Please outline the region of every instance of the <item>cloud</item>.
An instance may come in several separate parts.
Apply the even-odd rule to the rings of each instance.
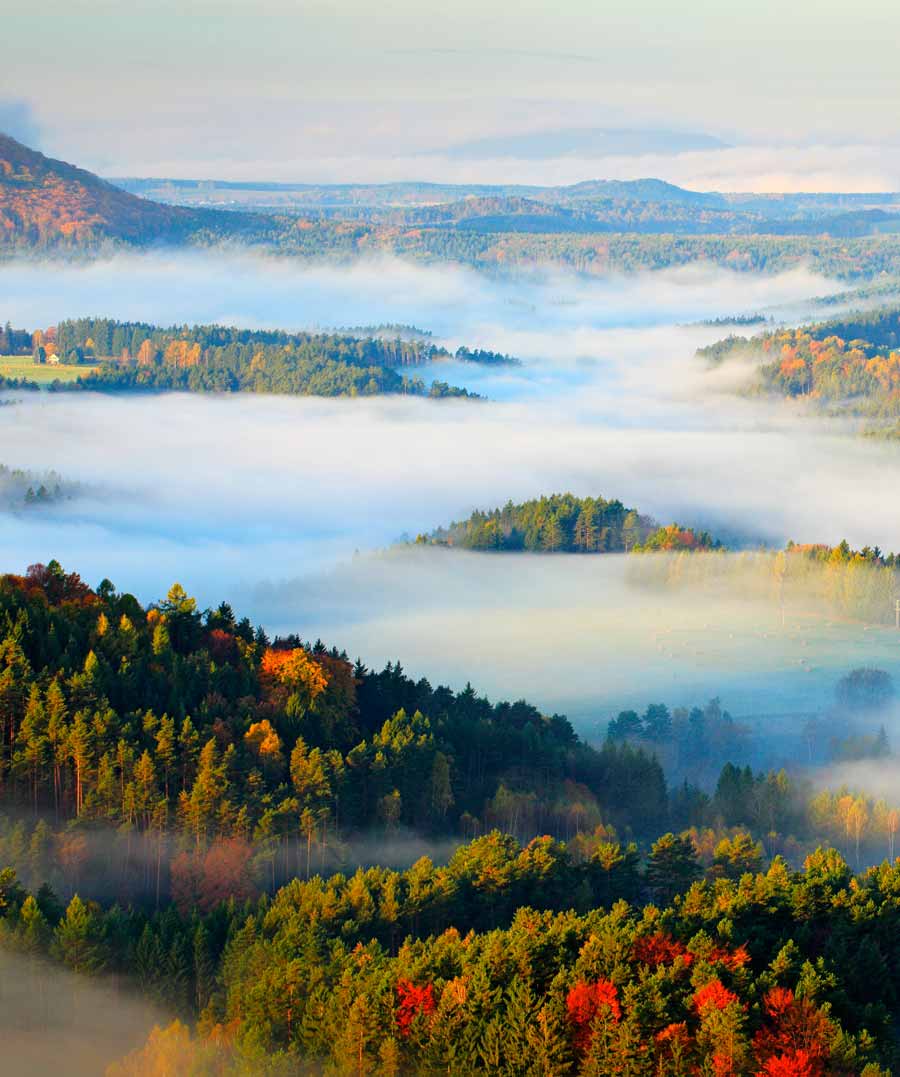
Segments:
[[[896,141],[896,12],[882,0],[854,6],[819,5],[813,21],[803,6],[768,3],[730,10],[728,19],[711,18],[705,4],[596,5],[580,0],[552,8],[544,2],[442,4],[402,0],[377,8],[351,0],[336,4],[235,0],[213,18],[189,17],[171,0],[131,4],[127,21],[111,18],[110,0],[42,0],[4,18],[4,72],[10,85],[27,85],[47,120],[54,151],[89,167],[102,164],[114,175],[141,173],[267,179],[366,181],[388,174],[440,179],[444,161],[414,162],[415,154],[457,142],[577,126],[709,131],[730,141],[791,142],[863,143],[874,149],[856,162],[846,153],[839,169],[825,162],[831,180],[856,185],[886,171],[876,152]],[[479,170],[506,181],[535,175],[529,164],[507,156]],[[594,156],[575,179],[618,175],[614,160]],[[55,61],[33,79],[35,42]],[[641,157],[623,163],[631,175],[650,175]],[[808,187],[787,150],[782,168]],[[733,181],[752,184],[756,177],[734,167]],[[865,56],[865,65],[847,63],[847,56]],[[203,11],[224,6],[203,0]]]
[[[834,791],[845,788],[856,794],[862,792],[875,799],[884,799],[893,807],[897,805],[900,776],[900,759],[895,756],[889,758],[864,760],[818,768],[813,772],[812,777],[817,787]],[[886,719],[884,723],[893,742],[892,747],[896,748],[896,738],[900,730],[897,713],[895,709]],[[877,731],[879,718],[872,723],[876,728],[870,732]]]
[[[724,144],[716,137],[700,133],[664,130],[571,127],[567,128],[532,131],[522,134],[504,134],[462,143],[448,148],[443,152],[451,159],[464,159],[473,160],[503,158],[518,160],[544,160],[570,156],[589,157],[632,157],[638,154],[670,155],[691,151],[705,151],[724,148]]]

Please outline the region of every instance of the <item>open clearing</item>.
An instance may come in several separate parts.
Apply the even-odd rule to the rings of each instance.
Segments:
[[[0,376],[10,378],[24,378],[45,387],[55,381],[72,381],[98,368],[87,364],[74,365],[58,364],[35,364],[30,356],[0,356]]]

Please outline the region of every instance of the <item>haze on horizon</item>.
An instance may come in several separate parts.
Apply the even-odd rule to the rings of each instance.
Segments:
[[[552,10],[536,0],[481,5],[465,0],[449,5],[401,0],[375,8],[354,0],[339,3],[237,0],[225,9],[213,0],[196,0],[188,14],[170,0],[136,0],[125,17],[107,0],[45,0],[4,17],[5,55],[0,80],[0,128],[102,174],[326,182],[413,179],[509,182],[570,182],[590,178],[657,176],[690,186],[727,190],[879,190],[900,188],[900,129],[894,108],[900,85],[895,59],[900,13],[888,0],[865,0],[851,9],[837,3],[780,5],[768,0],[743,9],[694,0],[681,6],[658,1],[596,5],[580,0]],[[631,152],[601,153],[593,136],[566,150],[560,131],[644,131]],[[34,41],[52,59],[34,78]],[[507,141],[531,135],[528,152]],[[865,54],[865,65],[847,59]]]

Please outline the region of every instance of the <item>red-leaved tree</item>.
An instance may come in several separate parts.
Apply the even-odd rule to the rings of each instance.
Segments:
[[[694,993],[692,1000],[694,1006],[698,1014],[702,1015],[705,1010],[712,1008],[723,1010],[731,1003],[737,1001],[737,995],[728,989],[717,979],[713,979]]]
[[[634,960],[654,968],[663,965],[671,964],[680,956],[686,965],[690,965],[693,961],[693,955],[687,951],[682,943],[661,932],[657,932],[651,935],[642,936],[636,939],[633,946],[632,955]]]
[[[810,1000],[796,997],[789,988],[774,987],[764,996],[766,1022],[754,1037],[754,1048],[762,1074],[779,1075],[799,1074],[803,1077],[822,1077],[831,1050],[829,1046],[835,1032],[835,1026],[823,1012]]]
[[[819,1077],[824,1072],[822,1066],[805,1051],[799,1050],[780,1055],[770,1057],[758,1072],[757,1077]]]
[[[590,1047],[595,1019],[600,1015],[617,1024],[621,1017],[621,1011],[616,987],[610,980],[602,979],[592,983],[579,982],[569,991],[566,1002],[568,1018],[573,1028],[573,1041],[576,1051],[582,1054],[586,1053]]]
[[[412,1023],[416,1016],[422,1014],[427,1015],[433,1013],[436,1007],[432,984],[418,985],[408,980],[399,980],[396,988],[397,998],[396,1019],[399,1032],[404,1038],[409,1036]]]

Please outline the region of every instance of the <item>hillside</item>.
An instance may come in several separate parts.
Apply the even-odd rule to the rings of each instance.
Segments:
[[[212,211],[162,205],[121,190],[90,172],[42,155],[0,132],[0,247],[43,248],[65,246],[92,246],[104,241],[115,241],[141,245],[157,242],[182,242],[205,233],[246,235],[260,228],[264,220],[250,215],[223,215]]]
[[[655,178],[628,180],[593,179],[565,186],[458,184],[404,182],[381,184],[311,184],[127,178],[112,181],[130,192],[168,204],[276,214],[309,216],[319,222],[335,219],[371,227],[366,243],[387,238],[395,228],[422,228],[502,234],[527,232],[547,234],[604,233],[663,235],[800,237],[805,236],[866,237],[898,231],[898,194],[751,195],[689,190]]]
[[[802,397],[823,408],[877,420],[896,420],[900,410],[898,391],[900,384],[900,307],[890,305],[870,312],[851,312],[840,318],[794,328],[782,328],[750,337],[731,335],[697,351],[698,357],[714,364],[741,357],[761,357],[764,361],[757,371],[755,388],[759,391],[786,397]],[[885,431],[880,425],[869,432]],[[895,428],[887,428],[895,436]]]
[[[519,504],[508,502],[502,507],[486,511],[476,510],[469,518],[418,536],[416,544],[446,546],[485,551],[599,554],[619,552],[694,550],[718,549],[720,545],[706,532],[683,528],[676,524],[661,527],[651,518],[623,505],[621,501],[587,497],[582,499],[566,493],[546,496]]]
[[[895,1021],[900,964],[897,864],[863,865],[894,851],[899,814],[886,799],[810,788],[782,771],[759,774],[728,763],[710,795],[686,783],[670,791],[653,747],[683,730],[690,743],[709,742],[734,723],[715,699],[703,710],[620,712],[603,746],[589,746],[562,715],[546,715],[525,701],[492,704],[468,685],[460,691],[407,677],[398,661],[377,672],[339,650],[291,636],[273,640],[225,603],[204,613],[178,583],[149,609],[105,579],[95,590],[53,561],[0,579],[3,734],[0,745],[0,965],[5,1025],[34,1039],[85,1026],[85,990],[104,990],[103,1019],[127,998],[146,1000],[172,1024],[107,1073],[109,1077],[260,1075],[589,1077],[605,1074],[759,1077],[886,1077],[897,1056]],[[394,858],[412,833],[426,850],[407,870],[359,866],[350,839],[370,857]],[[11,984],[20,986],[29,1024],[10,1016]],[[858,695],[861,669],[845,681]]]
[[[370,185],[244,184],[174,180],[120,180],[120,187],[72,165],[45,156],[0,133],[0,250],[93,250],[107,245],[210,244],[231,241],[252,243],[293,257],[342,261],[379,252],[424,262],[452,262],[505,271],[550,264],[585,273],[602,275],[709,262],[738,271],[780,272],[802,265],[843,280],[900,273],[898,195],[750,196],[688,191],[652,178],[627,182],[596,180],[565,187],[473,186],[409,183]]]

